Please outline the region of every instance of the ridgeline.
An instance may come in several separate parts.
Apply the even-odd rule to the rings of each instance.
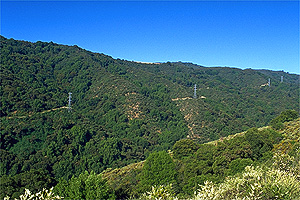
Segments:
[[[60,177],[69,180],[73,175],[78,176],[85,171],[99,173],[108,168],[116,168],[145,160],[151,152],[173,149],[173,145],[181,139],[188,138],[200,144],[215,140],[256,127],[265,126],[285,109],[296,110],[299,114],[299,75],[265,70],[240,69],[225,67],[205,67],[188,63],[144,63],[115,59],[106,55],[87,51],[76,46],[59,45],[52,42],[38,42],[34,43],[1,37],[1,72],[1,106],[1,176],[21,177],[25,176],[47,180],[31,187],[34,189],[56,185]],[[69,92],[72,92],[71,113],[67,109]],[[194,93],[193,84],[197,84],[197,98],[192,98]],[[18,187],[32,184],[29,178],[27,183],[20,183]],[[267,83],[271,77],[271,86],[261,86]],[[285,77],[282,83],[280,77]]]

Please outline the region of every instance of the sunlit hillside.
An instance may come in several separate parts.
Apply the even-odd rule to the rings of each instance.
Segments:
[[[83,180],[88,176],[84,173],[94,173],[92,177],[97,176],[104,171],[106,172],[146,160],[155,152],[166,152],[172,149],[175,159],[177,155],[173,149],[183,141],[192,141],[193,151],[205,143],[218,140],[237,133],[248,131],[249,128],[266,126],[283,111],[292,110],[299,114],[299,75],[281,72],[218,67],[205,67],[189,63],[176,62],[158,63],[145,63],[114,59],[107,55],[91,52],[77,47],[44,42],[33,43],[1,37],[0,49],[1,69],[0,105],[1,123],[1,160],[0,173],[3,193],[17,198],[22,193],[25,187],[35,192],[58,185],[62,177],[66,182],[81,176]],[[175,194],[189,195],[195,191],[200,183],[207,179],[219,182],[231,172],[222,169],[230,169],[231,158],[219,158],[218,163],[211,163],[212,159],[195,164],[193,160],[187,160],[173,164],[165,153],[160,156],[170,160],[170,169],[176,167],[171,182],[181,181],[175,190]],[[147,182],[148,178],[135,179],[137,172],[129,177],[124,187],[129,184],[139,184],[136,191],[124,191],[122,187],[113,192],[117,197],[140,194],[151,188],[152,182]],[[251,155],[252,163],[258,158],[269,158],[267,154],[259,153],[252,155],[251,145],[239,141],[238,136],[235,142],[243,149],[235,153],[241,160]],[[260,130],[268,139],[263,151],[269,152],[272,145],[280,141],[272,136],[273,130]],[[201,174],[204,169],[199,166],[208,164],[205,174]],[[271,85],[266,85],[270,77]],[[240,162],[250,163],[249,159]],[[282,128],[280,123],[275,126]],[[196,99],[194,88],[196,84]],[[189,174],[185,167],[189,167]]]

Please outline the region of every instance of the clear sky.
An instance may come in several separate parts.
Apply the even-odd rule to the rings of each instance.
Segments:
[[[131,61],[156,62],[176,61],[189,62],[205,66],[223,66],[258,69],[283,70],[287,72],[300,74],[299,63],[299,1],[56,1],[1,1],[1,33],[4,37],[35,42],[40,41],[52,41],[56,43],[70,45],[77,45],[85,49],[95,52],[103,53],[113,57]]]

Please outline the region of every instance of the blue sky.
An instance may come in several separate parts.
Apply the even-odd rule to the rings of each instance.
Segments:
[[[77,45],[85,49],[95,52],[103,53],[113,57],[132,61],[155,62],[177,61],[190,62],[205,66],[225,66],[241,68],[283,70],[287,72],[300,74],[299,63],[299,1],[293,1],[87,1],[26,1],[1,1],[1,33],[4,37],[35,42],[40,41],[52,41],[56,43],[70,45]]]

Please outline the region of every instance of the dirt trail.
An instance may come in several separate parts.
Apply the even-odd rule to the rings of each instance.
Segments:
[[[194,99],[191,97],[185,97],[181,98],[177,98],[171,100],[173,101],[184,100],[190,99]],[[202,99],[206,99],[206,97],[205,96],[201,96],[198,98]]]
[[[172,101],[184,100],[191,99],[193,98],[190,97],[183,97],[185,98],[180,98],[172,99]]]
[[[26,115],[22,116],[17,116],[5,117],[8,119],[17,118],[21,119],[19,118],[31,117],[33,115],[37,114],[41,114],[57,110],[62,109],[66,109],[69,107],[64,106],[63,107],[55,108],[48,110],[47,110],[40,112]]]

